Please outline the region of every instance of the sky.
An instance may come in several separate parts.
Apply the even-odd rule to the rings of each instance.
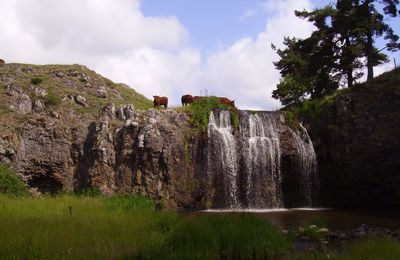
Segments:
[[[180,97],[185,94],[200,95],[208,94],[228,97],[236,101],[236,105],[243,109],[277,110],[281,103],[271,98],[271,92],[275,89],[280,77],[272,62],[279,58],[271,48],[271,43],[281,48],[284,36],[307,38],[313,30],[313,25],[294,16],[294,10],[310,10],[330,3],[326,0],[191,0],[0,0],[3,21],[8,21],[0,24],[0,57],[8,62],[43,64],[82,64],[111,79],[116,82],[125,83],[150,99],[154,95],[168,96],[171,105],[180,105]],[[392,62],[376,69],[377,74],[392,69]],[[389,21],[400,32],[398,21]],[[399,53],[395,53],[392,57],[400,61]]]

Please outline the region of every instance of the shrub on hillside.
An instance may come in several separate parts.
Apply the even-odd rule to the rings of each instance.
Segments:
[[[189,109],[193,116],[193,120],[198,126],[201,130],[205,131],[207,127],[210,113],[213,109],[221,108],[219,109],[225,109],[229,108],[229,106],[221,103],[218,97],[210,96],[212,97],[207,97],[196,101],[192,103]]]
[[[47,95],[46,98],[46,104],[50,105],[55,106],[59,105],[61,102],[61,98],[55,93],[51,90],[49,90]]]
[[[35,85],[40,85],[38,84],[42,83],[43,80],[39,77],[35,77],[31,79],[31,83]]]
[[[0,193],[2,193],[8,195],[22,196],[26,196],[28,193],[27,189],[24,183],[16,174],[16,173],[11,170],[9,166],[4,164],[0,164]]]

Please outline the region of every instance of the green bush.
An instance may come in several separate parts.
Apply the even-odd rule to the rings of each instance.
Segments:
[[[297,127],[299,123],[298,118],[297,120],[295,112],[287,110],[284,110],[282,111],[285,117],[286,121],[289,126],[293,128],[297,128]]]
[[[39,77],[35,77],[31,79],[31,83],[35,85],[38,85],[44,81]]]
[[[20,196],[24,196],[28,195],[28,192],[24,182],[16,175],[16,173],[11,170],[9,166],[4,164],[0,164],[0,193],[2,193],[8,195]]]
[[[231,121],[233,122],[231,122],[234,128],[237,129],[239,128],[239,117],[237,112],[235,111],[231,113]]]
[[[191,104],[188,109],[189,111],[193,116],[193,120],[202,131],[204,131],[207,129],[210,112],[214,109],[228,109],[229,107],[228,105],[222,104],[221,103],[218,97],[212,96],[211,97],[207,97],[196,101]]]
[[[50,105],[55,106],[59,105],[61,102],[61,98],[54,92],[50,89],[48,92],[47,96],[46,97],[46,104]]]

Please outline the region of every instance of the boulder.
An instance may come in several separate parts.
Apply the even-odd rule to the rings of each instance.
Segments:
[[[45,108],[45,106],[42,101],[38,100],[34,100],[33,103],[33,111],[37,113],[42,112]]]
[[[85,107],[89,107],[89,104],[88,106],[86,98],[80,95],[76,95],[78,96],[74,96],[74,101],[79,105]]]
[[[9,108],[19,114],[26,114],[32,112],[32,101],[29,95],[25,93],[22,89],[16,86],[10,85],[8,85],[6,89],[6,93],[11,97]]]
[[[48,93],[46,89],[39,87],[35,87],[34,91],[35,95],[39,97],[43,97],[47,96]]]
[[[100,98],[107,98],[107,94],[108,94],[106,89],[105,87],[101,87],[97,89],[95,93],[96,96]]]
[[[115,106],[115,105],[111,103],[112,104],[109,104],[102,108],[101,112],[101,116],[106,116],[111,118],[115,118],[116,113]]]

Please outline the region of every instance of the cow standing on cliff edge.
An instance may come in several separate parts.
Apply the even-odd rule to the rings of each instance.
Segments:
[[[0,65],[4,65],[5,63],[6,62],[2,59],[0,59]]]
[[[194,99],[192,95],[183,95],[181,98],[182,107],[183,106],[185,106],[190,104],[193,103]]]
[[[233,100],[231,100],[225,97],[219,97],[219,100],[221,104],[224,104],[230,106],[234,108],[236,108],[235,105],[235,101]]]
[[[168,99],[167,97],[153,96],[154,100],[153,101],[154,108],[159,108],[160,106],[164,106],[166,110],[168,107]]]

